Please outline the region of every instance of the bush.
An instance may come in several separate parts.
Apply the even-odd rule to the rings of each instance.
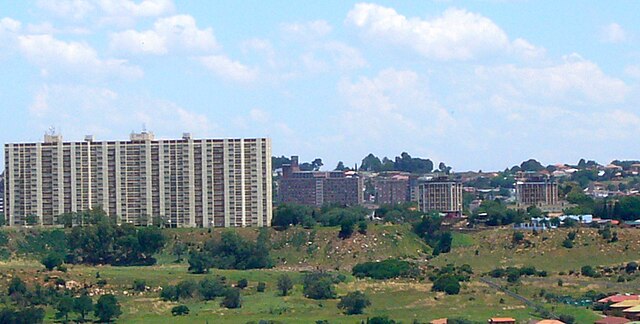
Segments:
[[[48,254],[41,260],[41,262],[45,267],[48,271],[52,271],[55,267],[62,265],[63,261],[63,259],[61,255],[53,252]]]
[[[224,278],[220,277],[212,278],[206,278],[199,282],[199,291],[201,296],[206,300],[212,300],[218,297],[224,296],[227,288],[224,282]]]
[[[595,277],[597,276],[597,272],[591,266],[587,265],[586,265],[581,268],[581,274],[584,276],[591,277]]]
[[[244,289],[248,286],[248,282],[247,279],[242,279],[238,281],[236,285],[237,288]]]
[[[159,297],[165,301],[178,301],[179,298],[178,293],[176,286],[171,285],[163,287]]]
[[[134,291],[142,292],[146,291],[146,281],[141,279],[135,279],[133,283],[133,287],[132,287]]]
[[[559,320],[567,324],[574,324],[575,322],[575,318],[571,315],[570,315],[563,314],[559,315]]]
[[[342,221],[340,225],[341,227],[338,237],[344,239],[351,237],[354,231],[355,222],[353,219],[349,218]]]
[[[572,248],[573,248],[573,241],[569,239],[565,239],[562,243],[562,246],[569,249]]]
[[[361,234],[365,235],[367,234],[367,230],[368,226],[367,222],[363,220],[358,223],[358,232]]]
[[[240,292],[239,289],[227,289],[223,300],[220,305],[225,308],[232,309],[240,308],[241,306]]]
[[[179,282],[176,286],[178,298],[179,299],[193,298],[194,294],[197,290],[198,286],[195,281],[191,280],[187,280]]]
[[[289,291],[293,288],[293,283],[289,276],[286,274],[282,274],[278,279],[278,281],[277,285],[283,296],[287,296]]]
[[[341,299],[337,306],[338,308],[343,310],[347,315],[362,314],[365,308],[371,305],[369,298],[363,293],[359,291],[355,291],[357,292],[352,292],[341,298]]]
[[[305,275],[303,282],[303,293],[305,297],[318,300],[325,299],[332,299],[336,297],[333,279],[330,274],[322,273],[312,273]]]
[[[512,241],[514,244],[518,244],[522,242],[524,239],[524,233],[520,232],[514,232],[512,237]]]
[[[353,267],[352,272],[353,275],[359,278],[368,277],[381,280],[402,277],[411,277],[416,275],[419,271],[415,265],[406,261],[394,259],[388,259],[381,262],[367,262],[359,264]]]
[[[115,296],[110,294],[100,296],[95,306],[94,315],[99,318],[101,322],[110,322],[111,319],[119,317],[122,313],[120,306]]]
[[[629,274],[636,272],[638,269],[638,263],[633,261],[626,264],[625,271]]]
[[[188,315],[190,311],[188,307],[184,305],[180,305],[172,308],[171,312],[173,316],[179,316]]]
[[[377,317],[368,318],[366,322],[366,324],[396,324],[397,322],[391,319],[390,319],[386,316],[375,316]]]
[[[266,289],[266,283],[262,282],[259,282],[256,289],[257,289],[257,292],[264,292]]]
[[[459,293],[460,289],[460,284],[457,278],[450,275],[445,275],[436,279],[432,287],[432,291],[439,291],[447,293],[449,295],[454,295]]]

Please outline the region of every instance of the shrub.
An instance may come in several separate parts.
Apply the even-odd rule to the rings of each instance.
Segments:
[[[48,271],[52,271],[55,267],[62,265],[63,261],[62,256],[61,256],[57,253],[52,252],[52,253],[47,254],[41,261],[41,262],[45,267]]]
[[[266,289],[266,284],[263,282],[259,282],[256,289],[257,289],[257,292],[264,292]]]
[[[316,272],[318,273],[312,273],[305,275],[303,282],[303,293],[305,297],[318,300],[325,299],[332,299],[336,297],[333,279],[329,274]]]
[[[188,307],[184,305],[180,305],[172,308],[171,312],[173,316],[179,316],[188,315],[190,311]]]
[[[367,229],[368,227],[367,222],[363,220],[358,223],[358,232],[361,234],[366,235],[367,233]]]
[[[179,299],[178,292],[176,286],[171,285],[163,287],[159,297],[165,301],[176,301]]]
[[[224,278],[220,277],[212,278],[206,278],[199,282],[199,291],[201,296],[206,300],[212,300],[218,297],[224,296],[227,288],[224,282]]]
[[[638,269],[638,263],[633,261],[626,264],[625,271],[629,274],[636,272]]]
[[[381,262],[367,262],[359,264],[353,267],[352,272],[353,275],[359,278],[368,277],[381,280],[402,277],[408,277],[415,276],[418,272],[417,267],[413,264],[405,261],[394,259],[388,259]]]
[[[283,274],[278,278],[278,282],[277,285],[283,296],[287,296],[289,291],[293,288],[293,283],[289,276],[287,274]]]
[[[363,293],[359,291],[355,291],[347,294],[346,296],[342,297],[340,301],[337,306],[338,308],[343,310],[347,315],[362,314],[363,310],[367,307],[371,305],[369,298]]]
[[[176,285],[176,286],[178,298],[181,299],[192,298],[194,294],[198,288],[198,286],[195,281],[191,280],[185,280],[180,282]]]
[[[99,318],[101,322],[110,322],[111,319],[119,317],[122,313],[120,306],[115,296],[111,294],[100,296],[95,306],[94,315]]]
[[[559,320],[567,324],[574,324],[575,322],[575,318],[571,315],[570,315],[563,314],[559,315]]]
[[[524,233],[520,232],[514,232],[512,237],[512,241],[514,244],[518,244],[522,242],[524,239]]]
[[[597,273],[591,266],[587,265],[586,265],[581,268],[581,274],[584,276],[590,277],[594,277],[598,274]]]
[[[135,279],[133,283],[133,289],[134,291],[143,292],[146,290],[146,281],[141,279]]]
[[[238,281],[236,285],[237,288],[244,289],[248,286],[248,282],[247,279],[242,279]]]
[[[227,289],[223,300],[220,305],[223,307],[231,309],[241,308],[241,302],[240,293],[239,289]]]
[[[449,275],[445,275],[436,279],[432,287],[432,291],[439,291],[447,293],[449,295],[454,295],[459,293],[460,289],[460,284],[458,280],[454,277]]]
[[[565,239],[562,243],[562,246],[569,249],[572,248],[573,248],[573,241],[569,239]]]

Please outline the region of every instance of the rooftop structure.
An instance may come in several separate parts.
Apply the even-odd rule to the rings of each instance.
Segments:
[[[87,136],[83,142],[62,142],[62,136],[52,133],[45,135],[44,143],[5,144],[5,159],[6,179],[5,183],[6,221],[11,226],[29,225],[26,220],[35,218],[36,225],[56,225],[58,215],[100,207],[120,223],[132,223],[136,225],[149,225],[156,219],[164,219],[171,227],[219,227],[270,226],[272,216],[271,155],[271,141],[266,138],[242,139],[207,139],[195,140],[188,136],[174,140],[156,140],[151,132],[132,133],[129,141],[111,141],[95,142],[92,136]]]

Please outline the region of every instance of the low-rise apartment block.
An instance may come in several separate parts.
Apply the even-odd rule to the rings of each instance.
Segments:
[[[516,203],[520,206],[532,206],[558,205],[558,186],[554,179],[546,176],[535,174],[523,174],[516,182]]]
[[[418,202],[420,210],[425,212],[436,211],[451,217],[458,217],[462,215],[463,207],[463,186],[461,182],[444,177],[439,177],[419,182],[418,187]]]

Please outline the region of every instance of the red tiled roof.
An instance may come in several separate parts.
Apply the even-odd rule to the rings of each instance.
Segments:
[[[597,301],[600,303],[605,303],[609,302],[613,303],[617,303],[628,300],[639,300],[640,296],[638,295],[623,295],[617,294],[619,295],[614,295],[606,297]]]
[[[619,317],[606,317],[604,318],[594,322],[594,324],[622,324],[630,322],[630,320],[625,318]]]

